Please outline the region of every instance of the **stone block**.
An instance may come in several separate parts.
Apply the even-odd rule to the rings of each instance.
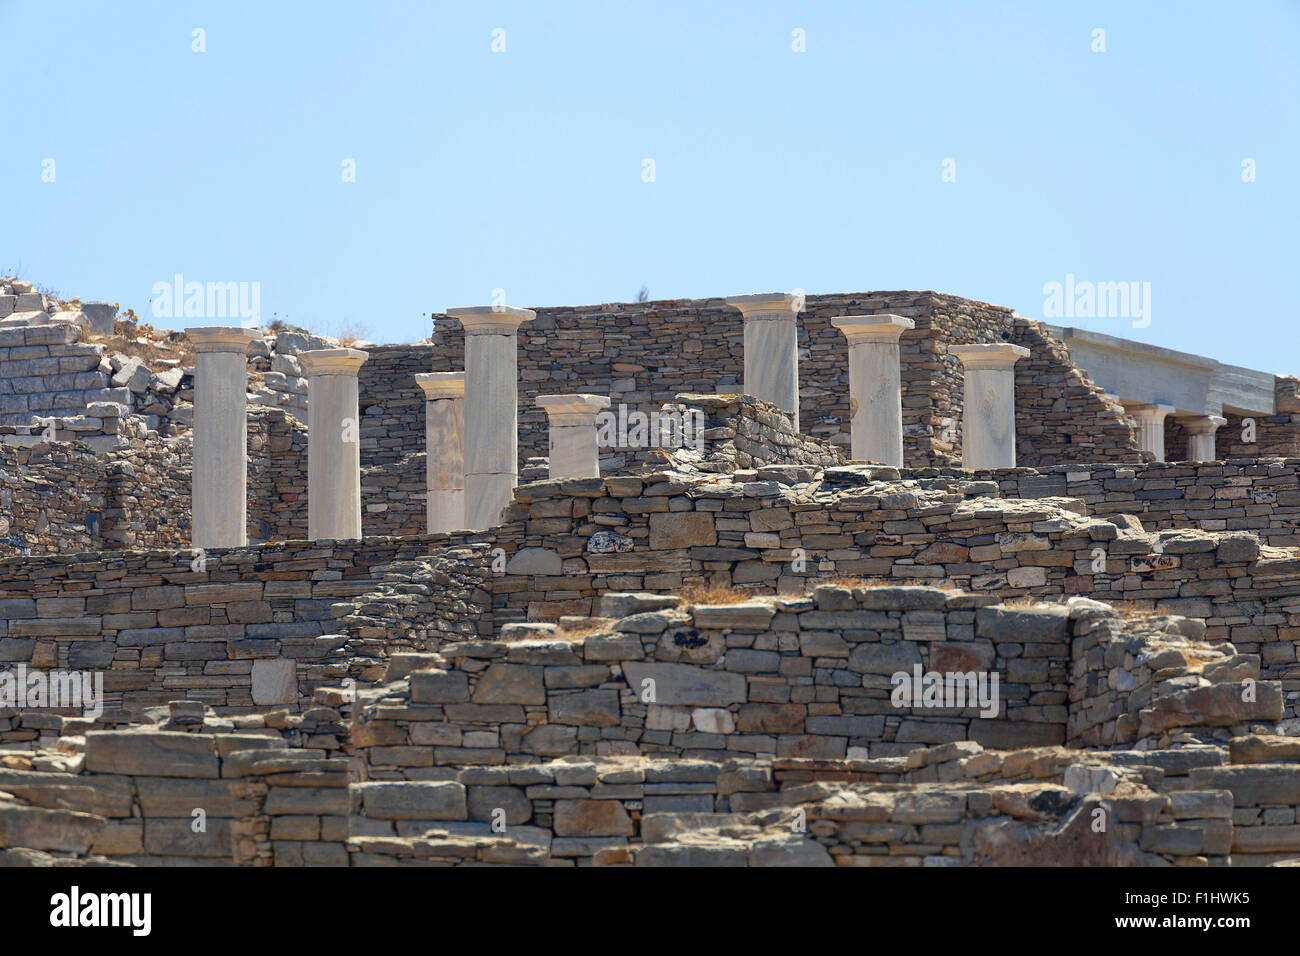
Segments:
[[[615,800],[585,800],[563,799],[555,803],[553,827],[556,836],[567,837],[612,836],[631,836],[634,832],[633,822],[621,803]]]
[[[705,512],[663,512],[649,515],[650,545],[651,550],[672,550],[700,546],[712,546],[718,543],[712,514]]]
[[[362,804],[367,817],[400,820],[464,820],[467,816],[467,794],[465,786],[456,782],[374,782],[361,784]]]
[[[679,664],[630,662],[622,664],[625,676],[632,691],[642,700],[646,680],[653,681],[653,702],[662,705],[706,706],[724,706],[728,704],[745,702],[747,693],[746,678],[740,674]]]
[[[480,676],[472,694],[472,701],[476,704],[546,704],[546,694],[542,667],[535,666],[495,662]]]
[[[299,692],[295,662],[291,659],[253,660],[252,669],[252,694],[253,702],[260,705],[294,703],[298,700]]]
[[[214,779],[219,776],[219,765],[215,744],[212,736],[176,732],[123,730],[119,731],[91,731],[86,734],[86,770],[96,773],[123,774],[146,776]]]

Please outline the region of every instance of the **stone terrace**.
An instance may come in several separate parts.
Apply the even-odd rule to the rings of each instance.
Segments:
[[[960,866],[1025,865],[1248,866],[1300,861],[1300,414],[1294,378],[1227,369],[1242,390],[1210,387],[1204,407],[1179,407],[1157,395],[1107,394],[1084,366],[1089,339],[984,304],[928,292],[758,296],[530,310],[499,306],[448,310],[428,345],[357,347],[294,330],[198,329],[152,342],[168,367],[112,350],[112,313],[55,302],[8,278],[0,286],[0,395],[6,418],[0,447],[0,865],[447,866]],[[676,430],[662,445],[626,426],[629,411],[654,412]],[[97,702],[50,698],[69,674],[103,680]]]

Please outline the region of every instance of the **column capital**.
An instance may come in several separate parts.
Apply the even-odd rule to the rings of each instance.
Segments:
[[[995,343],[993,344],[975,344],[950,347],[949,352],[961,360],[966,370],[990,370],[1011,369],[1019,359],[1028,357],[1031,353],[1027,348],[1009,343]]]
[[[465,373],[461,371],[453,372],[419,373],[414,376],[415,380],[424,393],[427,401],[433,401],[441,399],[459,399],[465,396]]]
[[[196,327],[186,329],[185,333],[190,340],[196,353],[211,352],[246,352],[248,345],[253,341],[261,338],[260,331],[238,327]]]
[[[1125,411],[1140,422],[1161,422],[1176,410],[1175,406],[1164,404],[1132,403],[1124,403]]]
[[[1192,415],[1175,419],[1190,433],[1196,435],[1213,435],[1221,427],[1227,423],[1227,418],[1217,415],[1207,414],[1203,415]]]
[[[588,425],[593,423],[596,416],[601,410],[609,408],[611,403],[608,397],[589,394],[544,395],[536,397],[536,404],[545,409],[552,424],[557,425]]]
[[[337,348],[303,351],[297,357],[307,377],[319,375],[356,375],[360,367],[369,357],[369,352],[350,348]]]
[[[797,296],[791,293],[766,293],[725,297],[724,302],[740,310],[746,320],[769,318],[787,319],[792,318],[803,308],[803,296]]]
[[[460,321],[467,335],[478,334],[514,334],[522,322],[530,321],[536,317],[536,311],[502,305],[452,308],[447,309],[445,314]]]
[[[832,318],[830,323],[844,333],[850,345],[866,342],[897,343],[902,333],[915,327],[913,319],[891,314],[876,314],[874,315],[849,315]]]

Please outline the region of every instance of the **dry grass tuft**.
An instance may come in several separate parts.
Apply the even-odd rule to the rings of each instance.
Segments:
[[[1120,601],[1096,598],[1110,606],[1125,620],[1140,620],[1173,615],[1175,612],[1158,610],[1151,606],[1145,606],[1139,602],[1127,601]]]
[[[676,593],[685,605],[733,604],[748,601],[763,593],[757,589],[751,590],[740,589],[732,586],[714,583],[696,583]]]

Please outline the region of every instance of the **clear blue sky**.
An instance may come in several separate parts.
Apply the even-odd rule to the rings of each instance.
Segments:
[[[6,117],[0,160],[0,265],[68,296],[113,300],[145,316],[154,283],[172,280],[260,282],[261,313],[330,332],[362,326],[374,342],[413,341],[428,333],[428,312],[489,302],[498,287],[511,305],[550,306],[633,300],[644,282],[654,299],[796,289],[818,292],[928,288],[1009,306],[1043,319],[1046,282],[1150,282],[1150,326],[1113,318],[1063,321],[1275,372],[1300,372],[1300,331],[1295,297],[1300,203],[1300,6],[1296,2],[948,3],[180,3],[0,1]],[[342,182],[343,160],[356,160],[356,182]],[[194,28],[205,30],[206,53],[192,52]],[[1241,181],[1245,158],[1256,161],[1256,182]],[[1105,53],[1092,52],[1094,28],[1105,29]],[[492,52],[494,29],[505,30],[505,53]],[[956,182],[942,182],[944,160],[955,160]],[[55,182],[42,182],[43,160],[53,158]],[[793,52],[794,30],[804,30],[806,53]],[[654,159],[655,181],[643,182],[644,159]]]

